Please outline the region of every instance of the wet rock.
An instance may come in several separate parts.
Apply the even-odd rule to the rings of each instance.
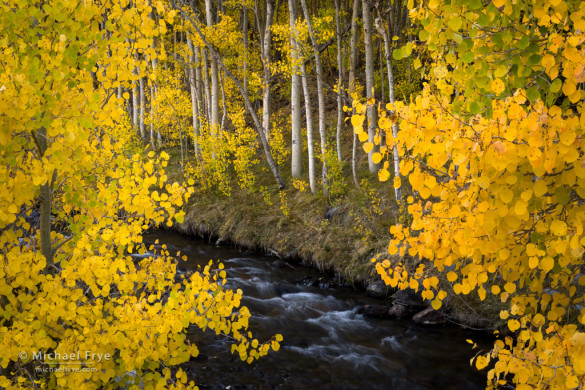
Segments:
[[[406,289],[404,290],[399,290],[392,295],[392,301],[396,304],[398,304],[409,307],[423,307],[423,302],[422,297],[412,289]]]
[[[318,281],[313,280],[313,278],[309,276],[295,280],[295,284],[305,286],[316,286],[318,283]]]
[[[319,288],[326,289],[333,288],[337,287],[337,282],[335,279],[326,277],[320,277],[317,284]]]
[[[394,304],[388,311],[388,316],[399,319],[407,318],[410,314],[410,310],[409,312],[408,307],[401,304]]]
[[[331,278],[324,276],[317,278],[311,277],[309,276],[295,280],[295,284],[299,285],[311,287],[318,287],[324,289],[334,288],[337,287],[337,281],[333,278]]]
[[[446,323],[444,311],[440,310],[435,310],[431,307],[428,307],[420,312],[413,316],[413,321],[418,324],[423,325],[440,325]]]
[[[279,260],[276,260],[270,264],[274,268],[283,268],[285,265],[283,261]]]
[[[268,249],[266,253],[267,256],[271,256],[276,257],[279,259],[281,259],[281,255],[275,250],[271,249]]]
[[[366,292],[369,295],[375,298],[381,299],[386,298],[388,293],[388,289],[386,285],[383,281],[377,281],[372,283],[367,287]]]
[[[376,318],[380,319],[388,317],[388,307],[384,305],[364,305],[358,309],[357,313],[369,318]]]

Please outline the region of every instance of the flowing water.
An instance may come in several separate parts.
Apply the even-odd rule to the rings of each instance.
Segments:
[[[227,287],[244,291],[242,303],[249,308],[252,316],[249,328],[260,341],[268,339],[277,332],[285,337],[278,352],[274,352],[249,365],[230,353],[229,339],[195,329],[188,336],[199,348],[200,356],[184,365],[190,380],[194,380],[201,389],[414,389],[480,389],[485,387],[485,374],[479,373],[469,366],[469,361],[475,352],[465,340],[481,336],[454,326],[431,328],[419,326],[408,320],[370,319],[357,313],[359,307],[366,304],[382,304],[349,287],[323,288],[298,284],[298,280],[309,277],[317,280],[322,275],[314,269],[301,266],[274,268],[270,264],[276,259],[255,255],[243,255],[239,249],[232,247],[217,247],[202,240],[187,238],[175,233],[158,231],[144,236],[146,243],[157,239],[168,247],[172,253],[179,250],[189,258],[186,262],[181,261],[177,269],[183,271],[193,270],[211,260],[222,260],[226,268],[228,277]]]

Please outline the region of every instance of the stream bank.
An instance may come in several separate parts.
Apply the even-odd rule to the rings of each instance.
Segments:
[[[459,297],[445,301],[445,307],[439,312],[435,312],[414,293],[400,291],[392,297],[395,292],[385,286],[377,274],[371,260],[375,255],[387,253],[390,226],[394,223],[396,216],[389,201],[380,196],[376,198],[374,190],[367,193],[365,202],[363,192],[352,198],[352,193],[333,206],[329,205],[326,199],[292,188],[285,191],[286,212],[283,212],[283,203],[279,203],[279,194],[275,193],[268,201],[257,195],[252,196],[245,191],[232,191],[229,197],[214,195],[207,191],[194,196],[188,203],[183,223],[174,225],[171,229],[184,235],[202,237],[216,244],[232,244],[258,253],[271,255],[283,265],[301,263],[335,275],[336,284],[349,285],[360,290],[366,290],[369,295],[380,299],[389,298],[363,310],[366,316],[384,318],[389,317],[403,319],[414,316],[422,324],[440,324],[449,322],[463,326],[490,331],[497,327],[491,308],[474,301],[473,297],[467,296],[464,301]],[[391,259],[395,261],[409,262],[413,259]]]

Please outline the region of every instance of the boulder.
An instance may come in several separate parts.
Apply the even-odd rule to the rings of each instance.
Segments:
[[[368,285],[367,289],[366,290],[366,294],[375,298],[382,299],[386,298],[388,294],[388,288],[384,282],[382,281],[377,281]]]
[[[420,312],[413,316],[413,321],[420,325],[440,325],[445,323],[446,321],[444,312],[441,310],[435,310],[431,307],[428,307]]]
[[[388,311],[388,316],[399,319],[407,318],[410,314],[410,310],[409,312],[408,307],[401,304],[394,304]]]
[[[412,289],[406,289],[404,290],[399,290],[392,295],[392,301],[396,304],[398,304],[409,307],[423,307],[423,300],[421,296]]]
[[[357,313],[369,318],[379,318],[379,319],[388,317],[388,307],[384,305],[364,305],[358,309]]]

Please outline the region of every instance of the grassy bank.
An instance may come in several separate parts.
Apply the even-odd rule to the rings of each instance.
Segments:
[[[365,284],[378,279],[370,259],[375,255],[387,251],[389,228],[396,219],[396,213],[388,196],[382,196],[383,188],[349,189],[345,195],[332,201],[322,196],[299,190],[290,185],[282,193],[274,189],[264,190],[262,194],[249,192],[240,188],[232,188],[229,196],[211,190],[199,191],[190,199],[184,223],[174,226],[176,230],[185,234],[208,235],[248,248],[260,249],[266,252],[274,251],[286,261],[301,261],[323,271],[328,270],[353,283]]]

